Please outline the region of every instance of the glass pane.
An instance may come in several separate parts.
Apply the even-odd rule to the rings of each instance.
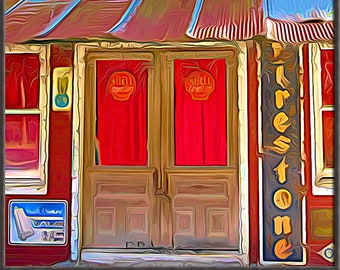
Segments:
[[[206,166],[211,165],[220,166],[227,165],[227,155],[226,100],[226,64],[224,59],[214,59],[212,60],[203,59],[199,60],[175,60],[175,155],[175,165],[185,165]]]
[[[334,168],[334,111],[322,111],[323,137],[324,163],[325,167]]]
[[[6,92],[6,109],[36,108],[38,108],[39,104],[39,75],[40,71],[39,54],[6,54],[5,59],[5,68],[6,78],[5,82]]]
[[[39,165],[39,142],[40,120],[40,115],[5,115],[5,164],[6,170],[37,170]]]
[[[147,166],[147,95],[148,77],[147,69],[150,62],[135,60],[124,61],[114,60],[98,60],[97,65],[97,153],[96,159],[98,165],[136,165]]]
[[[334,50],[321,50],[321,63],[322,69],[321,73],[322,85],[322,104],[325,105],[334,105]]]

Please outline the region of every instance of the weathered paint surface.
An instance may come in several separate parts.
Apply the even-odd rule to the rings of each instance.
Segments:
[[[262,219],[263,232],[262,236],[263,246],[263,263],[279,262],[296,263],[304,264],[305,258],[302,239],[303,228],[301,220],[302,210],[301,201],[303,197],[300,174],[300,152],[300,114],[298,110],[299,85],[297,76],[298,62],[298,52],[295,48],[288,45],[284,48],[281,44],[266,41],[262,43],[263,52],[262,83],[262,117],[263,177],[262,181],[263,193],[262,205],[263,213]]]
[[[224,238],[232,239],[232,246],[240,249],[241,256],[228,254],[215,260],[226,263],[240,260],[243,264],[269,262],[315,265],[331,265],[334,261],[334,196],[321,196],[312,192],[316,185],[313,173],[313,140],[311,103],[315,102],[311,93],[310,76],[314,76],[310,67],[307,45],[303,49],[303,74],[298,67],[298,48],[276,42],[250,40],[244,48],[241,42],[232,43],[238,48],[237,65],[237,91],[232,96],[240,114],[232,114],[239,125],[233,129],[234,143],[221,147],[225,155],[238,150],[238,181],[240,193],[234,184],[213,179],[204,184],[204,178],[209,174],[200,174],[182,177],[178,172],[164,172],[165,165],[154,157],[150,158],[153,167],[161,166],[161,170],[150,169],[146,174],[148,178],[143,185],[140,177],[134,180],[126,173],[139,174],[133,170],[111,174],[100,173],[97,188],[90,199],[106,199],[124,186],[123,198],[117,203],[112,198],[102,203],[93,224],[105,233],[98,236],[95,243],[112,245],[111,237],[126,242],[125,248],[142,248],[157,245],[171,245],[171,241],[180,246],[189,242],[195,248],[203,243],[181,236],[191,234],[202,235],[207,231],[225,245]],[[196,39],[241,40],[264,34],[279,41],[296,43],[308,40],[331,40],[334,36],[331,1],[326,1],[328,14],[324,14],[323,6],[317,19],[324,19],[328,22],[312,22],[297,24],[291,21],[276,21],[281,15],[272,11],[264,24],[262,1],[179,1],[135,0],[120,1],[97,1],[89,5],[87,1],[66,1],[55,3],[39,0],[33,1],[17,1],[7,0],[6,5],[6,41],[23,42],[33,38],[44,40],[74,38],[100,37],[107,40],[113,37],[144,42],[160,42],[165,44],[118,42],[102,42],[97,51],[136,51],[151,53],[156,60],[153,72],[160,72],[161,83],[156,76],[154,89],[158,90],[165,81],[170,85],[171,63],[160,56],[164,50],[176,50],[181,59],[184,50],[198,51],[200,47],[215,53],[212,42],[184,43]],[[79,89],[90,81],[83,69],[87,68],[87,59],[80,56],[77,42],[66,44],[52,44],[48,63],[51,77],[50,94],[48,164],[48,187],[46,195],[5,195],[5,223],[10,224],[9,216],[25,217],[26,213],[19,209],[10,214],[10,200],[64,200],[68,202],[67,232],[65,245],[40,246],[20,244],[32,236],[31,226],[27,222],[20,240],[11,238],[10,232],[6,232],[6,265],[50,265],[71,259],[79,259],[82,246],[83,226],[80,213],[87,215],[81,196],[82,186],[83,139],[86,135],[82,129],[83,119],[84,89]],[[327,59],[322,75],[325,110],[320,117],[322,125],[328,128],[322,130],[325,167],[334,168],[333,129],[334,113],[327,109],[334,104],[333,95],[329,93],[333,83],[330,73],[335,60]],[[239,234],[228,232],[229,212],[224,203],[222,209],[216,209],[216,202],[207,213],[209,223],[201,222],[206,206],[203,200],[195,201],[192,194],[183,200],[182,193],[187,196],[188,192],[204,195],[207,190],[215,190],[216,194],[208,193],[211,200],[217,194],[223,193],[223,199],[233,200],[240,194],[239,200],[233,207],[239,211],[240,222]],[[210,101],[221,78],[215,78],[201,72],[187,76],[183,86],[193,102]],[[132,77],[120,69],[106,86],[112,99],[127,102],[136,90]],[[156,198],[155,210],[159,211],[159,224],[149,228],[148,209],[141,207],[137,192],[147,189],[149,198]],[[122,220],[126,215],[128,220],[125,232],[117,236],[112,220]],[[125,233],[137,232],[144,235],[146,230],[155,236],[156,242],[151,242],[148,236],[135,242],[134,236],[125,237]],[[157,104],[170,102],[156,94],[147,102],[157,116]],[[104,260],[128,260],[136,254],[121,255],[112,254]],[[53,81],[53,74],[58,68],[65,69],[69,74]],[[99,255],[83,252],[82,258],[97,260],[104,259]],[[136,204],[127,208],[125,214],[115,216],[117,206],[123,208],[132,203]],[[293,1],[287,1],[278,5],[278,9],[288,9]],[[306,1],[294,7],[298,10],[306,10]],[[181,210],[181,200],[194,208]],[[147,145],[152,149],[159,142],[156,138]],[[310,12],[305,12],[302,19],[316,17]],[[158,125],[161,121],[148,118],[146,122]],[[230,11],[237,11],[232,19],[225,20]],[[72,101],[72,88],[75,84],[79,86]],[[167,157],[169,148],[166,144],[162,158]],[[298,94],[301,80],[304,88],[302,95]],[[74,60],[79,64],[79,70],[73,71]],[[167,216],[171,208],[175,210],[172,218]],[[162,121],[170,124],[166,112]],[[39,20],[33,20],[24,14],[30,14]],[[168,259],[187,258],[179,255]],[[193,260],[208,259],[204,255]],[[97,20],[110,16],[112,20]],[[115,184],[108,183],[115,176]],[[87,97],[84,108],[89,108]],[[119,86],[124,92],[117,94]],[[160,134],[169,131],[167,126]],[[195,61],[202,58],[190,56]],[[268,33],[262,32],[267,25]],[[171,225],[175,234],[172,239]],[[78,75],[73,80],[71,73]],[[224,40],[217,47],[225,45]],[[165,257],[154,255],[161,260]]]
[[[50,118],[49,137],[49,164],[48,171],[50,172],[48,182],[48,191],[46,195],[41,195],[37,196],[31,195],[7,195],[5,198],[5,221],[8,225],[8,207],[9,201],[13,199],[28,200],[51,200],[65,200],[70,203],[71,195],[71,167],[72,161],[71,152],[72,112],[55,112],[51,110],[49,113]],[[5,253],[6,253],[5,262],[6,266],[45,265],[50,265],[62,261],[68,260],[70,256],[70,246],[69,242],[63,246],[15,246],[9,244],[8,232],[4,239],[6,244]],[[73,66],[73,51],[60,45],[52,45],[51,50],[50,68],[69,66]],[[67,239],[70,239],[70,230],[68,230]],[[70,224],[70,217],[68,216],[67,224]],[[68,207],[68,212],[71,210]]]

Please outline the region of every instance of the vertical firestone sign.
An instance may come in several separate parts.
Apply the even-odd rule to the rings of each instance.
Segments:
[[[300,263],[304,261],[304,254],[302,246],[302,224],[301,217],[303,192],[301,187],[300,125],[299,114],[298,49],[289,45],[285,46],[277,42],[263,41],[262,46],[263,51],[262,64],[262,146],[263,151],[262,170],[262,213],[262,225],[263,231],[262,240],[262,261],[270,263]]]

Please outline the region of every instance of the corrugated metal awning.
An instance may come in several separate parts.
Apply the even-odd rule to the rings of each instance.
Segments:
[[[267,36],[268,38],[280,41],[284,43],[297,43],[319,41],[326,41],[334,39],[334,26],[333,22],[303,22],[299,23],[292,21],[282,21],[266,18]]]
[[[53,23],[57,23],[60,18],[69,10],[72,4],[72,0],[67,1],[59,1],[52,4],[52,1],[40,2],[32,2],[18,1],[17,4],[13,5],[11,9],[7,10],[5,14],[5,40],[11,42],[17,42],[19,43],[27,41],[38,36],[42,33]]]
[[[275,17],[275,13],[265,15],[266,7],[262,0],[94,0],[6,0],[5,5],[6,9],[5,16],[5,42],[22,43],[32,40],[58,40],[99,38],[128,40],[137,42],[205,40],[209,39],[218,40],[245,40],[262,35],[286,43],[295,43],[307,41],[329,40],[334,38],[334,26],[332,21],[306,22],[299,23],[294,21]]]
[[[5,29],[5,41],[20,43],[32,40],[62,40],[76,38],[113,38],[137,41],[177,41],[190,40],[190,38],[202,40],[207,39],[240,40],[249,39],[261,33],[263,26],[262,21],[263,13],[260,7],[252,5],[250,0],[121,0],[73,0],[54,1],[50,0],[37,0],[15,1],[6,1],[7,7]]]
[[[268,38],[280,41],[284,43],[297,43],[319,41],[326,41],[334,39],[333,8],[333,0],[302,0],[304,1],[288,0],[281,1],[275,0],[265,0],[266,20],[265,18],[266,34]]]
[[[193,20],[193,25],[186,33],[191,37],[197,39],[209,39],[232,40],[246,40],[258,35],[263,34],[263,14],[262,5],[256,4],[252,4],[252,1],[239,1],[227,0],[223,1],[217,0],[213,0],[205,1],[197,1],[197,9],[196,20]]]

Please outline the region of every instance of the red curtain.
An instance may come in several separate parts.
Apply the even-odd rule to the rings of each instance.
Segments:
[[[101,165],[134,165],[147,166],[147,69],[150,62],[135,60],[124,61],[116,60],[97,60],[97,147],[99,160],[97,161]],[[116,85],[121,85],[128,81],[128,84],[132,85],[133,78],[124,76],[128,73],[134,77],[135,83],[134,91],[127,100],[117,100],[110,90],[111,81],[115,80]],[[124,74],[119,78],[113,78],[117,72]]]
[[[321,69],[322,92],[322,104],[323,106],[327,105],[334,106],[334,54],[334,50],[327,50],[323,49],[321,52],[321,63],[322,71]],[[334,111],[323,111],[322,114],[323,135],[324,163],[325,167],[334,168]]]
[[[39,70],[40,66],[38,54],[6,54],[5,59],[5,73],[6,78],[5,82],[6,96],[6,109],[38,108],[39,96]]]
[[[186,166],[220,166],[227,165],[227,160],[226,95],[226,64],[224,59],[202,59],[198,60],[175,60],[174,67],[175,71],[175,164]],[[202,100],[199,95],[193,97],[187,90],[188,78],[194,78],[192,82],[197,85],[195,89],[199,89],[203,84],[208,85],[214,85],[214,89],[209,96]],[[204,74],[205,78],[201,75],[194,75],[198,73]],[[213,80],[208,77],[212,76]]]
[[[38,169],[39,163],[39,147],[40,115],[22,115],[6,115],[5,120],[5,164],[6,170],[34,170]],[[6,109],[16,109],[39,108],[39,93],[40,63],[38,54],[5,54],[5,89],[6,93],[5,100],[5,105]]]
[[[34,170],[38,169],[39,161],[39,141],[40,119],[40,115],[6,115],[5,120],[5,136],[6,140],[5,153],[5,163],[6,169],[15,170]]]
[[[325,167],[334,168],[334,116],[334,111],[323,111],[322,113],[323,135],[324,163]]]
[[[323,105],[334,105],[334,50],[321,50],[321,64],[322,70],[321,74],[322,86],[322,101]]]

